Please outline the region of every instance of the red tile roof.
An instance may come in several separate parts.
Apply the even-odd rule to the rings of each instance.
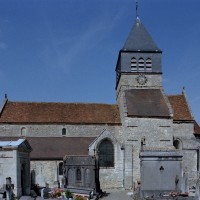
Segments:
[[[172,107],[174,114],[174,115],[173,119],[176,121],[193,121],[193,118],[188,105],[185,97],[184,94],[180,94],[182,95],[169,95],[167,96]]]
[[[7,101],[0,115],[0,123],[19,123],[23,124],[28,123],[53,123],[76,124],[112,124],[121,125],[119,110],[118,106],[114,104],[76,103],[57,103],[23,102],[15,102]],[[132,115],[129,110],[133,109],[139,116],[153,116],[157,117],[161,116],[168,117],[169,115],[168,110],[166,104],[161,95],[156,100],[152,95],[152,90],[148,92],[143,93],[146,90],[133,90],[142,94],[137,95],[136,99],[139,106],[136,106],[136,102],[132,103],[132,96],[129,97],[130,102],[127,102],[127,106],[129,105],[128,111],[128,115]],[[184,94],[179,95],[169,95],[167,96],[172,107],[174,114],[174,121],[192,121],[193,118],[188,105]],[[160,106],[158,105],[163,105],[156,109],[151,109],[148,113],[146,108],[154,108]],[[143,106],[141,106],[141,102],[145,102]],[[144,93],[147,96],[148,98],[144,98]],[[152,102],[156,102],[156,104],[152,104]],[[142,98],[139,99],[138,100],[138,96]],[[149,99],[150,96],[153,99]],[[152,106],[146,106],[149,105],[154,105]]]
[[[195,120],[194,125],[194,135],[198,137],[200,137],[200,126],[199,125]]]
[[[121,124],[120,117],[118,107],[117,105],[106,104],[72,103],[47,103],[25,102],[12,102],[8,101],[5,105],[3,110],[0,116],[0,123],[58,123],[81,124]]]
[[[91,143],[95,140],[95,137],[28,137],[26,138],[33,150],[30,154],[31,160],[41,160],[39,159],[46,160],[55,160],[57,159],[62,160],[64,156],[68,155],[76,155],[83,156],[88,155],[88,148]],[[20,139],[16,137],[0,137],[0,141],[5,141],[9,140],[14,141]]]

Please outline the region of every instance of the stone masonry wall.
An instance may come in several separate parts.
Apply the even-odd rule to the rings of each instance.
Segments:
[[[99,145],[104,139],[108,139],[112,142],[114,149],[114,167],[101,167],[99,172],[101,188],[119,188],[124,187],[124,149],[122,139],[121,137],[117,137],[120,139],[117,139],[116,134],[115,132],[115,135],[110,132],[106,129],[96,138],[96,139],[89,147],[89,153],[91,156],[95,154],[93,153],[96,152],[97,159],[98,157],[98,149]],[[95,148],[95,152],[94,150]]]
[[[194,124],[192,123],[174,123],[173,126],[173,133],[175,137],[186,137],[190,138],[191,136],[195,136],[193,135],[194,133]]]
[[[195,186],[197,177],[197,171],[199,171],[199,167],[198,167],[200,163],[199,155],[199,148],[200,144],[198,140],[194,137],[193,132],[194,134],[194,124],[192,123],[174,123],[173,126],[173,132],[174,136],[180,143],[180,150],[182,150],[183,154],[183,172],[188,174],[189,185],[190,187]]]
[[[100,135],[105,129],[109,131],[118,141],[121,141],[123,133],[122,134],[121,126],[111,126],[103,124],[104,125],[44,125],[46,124],[40,125],[27,124],[23,125],[0,125],[0,132],[1,136],[9,136],[14,137],[18,136],[18,137],[22,136],[21,133],[21,129],[24,128],[26,129],[26,137],[62,137],[62,128],[66,128],[66,137],[96,137]],[[123,167],[122,162],[123,160],[121,156],[123,155],[119,153],[119,148],[116,148],[115,163],[115,168],[111,169],[103,169],[100,171],[101,177],[102,187],[122,187],[123,178],[122,177]],[[40,180],[36,180],[35,184],[43,184],[44,187],[47,182],[53,188],[54,182],[58,179],[56,178],[57,174],[57,166],[60,161],[31,161],[31,170],[34,170],[37,178],[41,169],[42,176],[40,176]],[[62,177],[63,176],[59,176],[58,178],[61,182]]]
[[[124,74],[123,75],[122,74],[119,82],[118,85],[116,92],[116,96],[119,100],[118,95],[120,95],[120,92],[124,91],[126,89],[132,89],[136,88],[141,89],[141,88],[146,89],[153,88],[151,89],[156,88],[154,89],[162,88],[162,76],[159,74],[154,74],[152,75],[148,74],[146,75],[147,79],[148,79],[146,84],[143,86],[140,85],[137,81],[137,79],[138,75],[132,74],[133,75],[127,74],[128,75]],[[119,103],[118,105],[120,105]]]
[[[122,151],[119,145],[115,145],[114,147],[115,151],[114,160],[114,167],[106,168],[100,168],[100,173],[99,171],[100,179],[100,184],[102,189],[107,188],[122,188],[123,186],[123,179],[124,181],[123,172],[123,167],[124,163],[123,154],[123,149]]]
[[[62,137],[62,129],[66,127],[66,137],[94,137],[99,135],[105,128],[108,130],[117,137],[120,138],[122,137],[121,128],[121,126],[117,125],[116,126],[101,124],[103,125],[72,125],[68,124],[58,125],[49,125],[45,124],[37,125],[32,124],[16,125],[5,124],[0,126],[0,136],[15,137],[25,136],[30,137]],[[25,135],[22,134],[22,128],[25,128],[25,132],[24,130]]]
[[[125,158],[126,165],[130,166],[129,169],[130,169],[132,165],[132,168],[133,172],[129,171],[129,174],[127,170],[127,177],[130,176],[132,177],[132,181],[130,178],[127,178],[128,184],[127,182],[127,186],[131,187],[131,184],[133,188],[133,183],[139,180],[140,180],[140,163],[139,154],[141,147],[141,140],[145,140],[145,145],[151,147],[161,147],[172,146],[173,144],[173,135],[172,120],[170,119],[162,119],[140,118],[130,118],[126,117],[125,121],[127,125],[128,126],[124,126],[127,127],[124,134],[125,136],[125,147],[126,149],[128,145],[132,145],[132,153],[130,149],[128,149],[129,155],[133,155],[133,159],[131,162],[130,158]]]
[[[125,188],[130,188],[134,187],[134,182],[140,181],[140,161],[139,154],[141,147],[141,140],[145,140],[145,145],[151,147],[164,147],[173,145],[173,119],[145,118],[135,118],[127,117],[127,111],[125,95],[125,90],[130,89],[162,89],[162,76],[158,74],[146,75],[148,79],[147,83],[143,86],[139,85],[136,79],[138,75],[129,75],[131,74],[126,75],[122,74],[120,80],[117,90],[117,101],[119,106],[121,119],[122,122],[123,138],[125,149]]]

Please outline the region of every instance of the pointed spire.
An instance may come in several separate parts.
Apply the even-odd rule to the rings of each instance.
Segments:
[[[161,51],[153,40],[151,36],[141,22],[140,18],[137,16],[135,23],[126,41],[122,50],[129,51],[143,51],[145,52],[150,51],[161,52]]]
[[[136,19],[138,16],[138,0],[136,0]]]
[[[139,7],[138,2],[140,0],[136,0],[136,18],[135,23],[126,41],[122,50],[129,51],[143,51],[147,52],[148,51],[152,51],[161,52],[161,51],[153,40],[151,36],[141,22],[140,17],[139,19],[138,8]]]

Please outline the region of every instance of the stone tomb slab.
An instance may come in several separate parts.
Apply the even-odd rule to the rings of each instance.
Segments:
[[[65,187],[68,189],[72,192],[86,194],[90,194],[88,193],[92,192],[95,194],[99,193],[100,191],[99,175],[99,171],[96,158],[93,156],[66,156],[64,159],[64,167]]]
[[[185,191],[181,191],[182,181],[182,155],[179,150],[167,149],[147,149],[140,152],[141,168],[141,187],[140,196],[143,197],[157,196],[161,196],[164,194],[172,192],[172,191],[177,192],[183,192]]]

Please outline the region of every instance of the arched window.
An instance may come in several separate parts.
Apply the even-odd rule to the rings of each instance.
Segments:
[[[63,162],[60,162],[58,168],[58,173],[59,175],[63,175]]]
[[[62,131],[62,135],[66,135],[66,128],[63,128]]]
[[[109,139],[106,139],[102,141],[99,146],[98,150],[99,162],[99,166],[102,167],[114,167],[114,147],[112,143]]]
[[[69,167],[67,174],[68,180],[68,184],[70,184],[68,185],[73,184],[74,176],[75,175],[72,169],[70,168]]]
[[[27,128],[23,127],[21,129],[21,136],[26,136],[26,129]]]
[[[151,72],[152,70],[152,60],[149,58],[147,58],[146,61],[146,70],[147,72]]]
[[[131,72],[137,72],[137,62],[136,58],[133,57],[131,60]]]
[[[177,149],[181,149],[182,148],[182,144],[180,140],[176,139],[175,141],[174,139],[173,146]]]
[[[142,58],[140,58],[138,64],[139,68],[139,72],[145,71],[144,70],[144,59]]]
[[[76,179],[77,181],[81,181],[81,169],[78,168],[76,172]]]
[[[86,186],[89,187],[91,183],[92,179],[92,173],[90,169],[86,169],[85,172],[85,180],[84,178]]]

